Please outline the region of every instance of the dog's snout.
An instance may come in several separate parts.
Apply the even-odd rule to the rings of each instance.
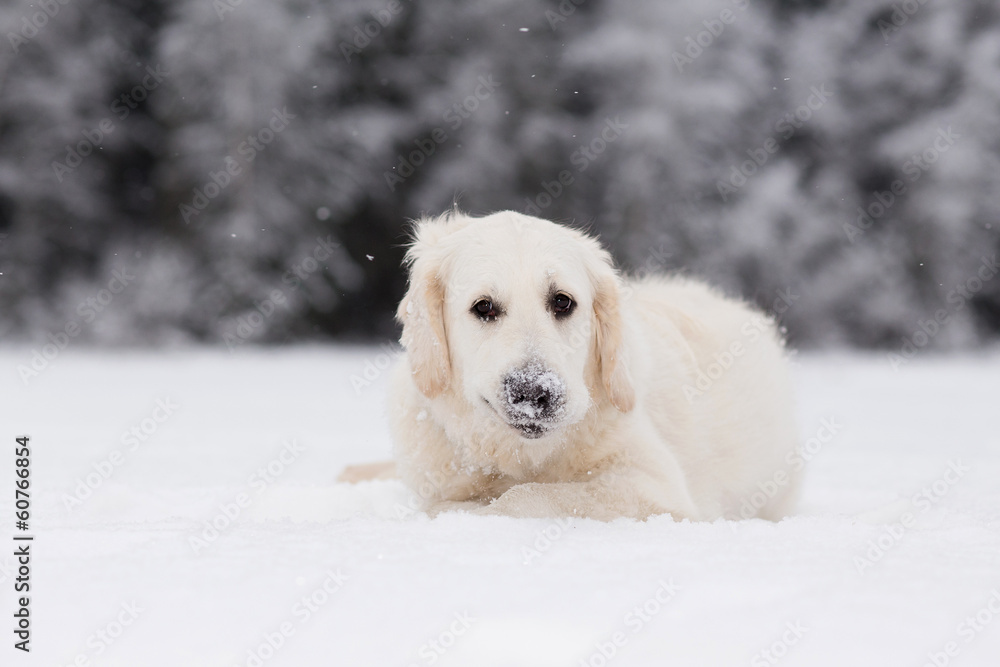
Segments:
[[[565,387],[558,375],[537,365],[530,365],[507,374],[503,381],[505,395],[508,409],[512,417],[530,420],[546,419],[556,415],[561,409],[565,400]]]
[[[551,403],[552,393],[549,388],[541,384],[526,382],[513,378],[507,378],[507,394],[509,404],[516,407],[531,408],[541,411],[547,410]]]

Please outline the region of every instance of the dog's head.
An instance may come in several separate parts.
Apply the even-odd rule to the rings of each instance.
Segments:
[[[632,409],[635,398],[624,355],[618,281],[609,256],[595,240],[575,230],[513,212],[501,212],[478,220],[456,213],[417,222],[407,260],[410,270],[410,286],[397,311],[416,387],[430,399],[448,391],[468,402],[477,418],[494,420],[501,427],[528,440],[556,434],[563,428],[580,421],[596,401],[606,400],[624,413]]]

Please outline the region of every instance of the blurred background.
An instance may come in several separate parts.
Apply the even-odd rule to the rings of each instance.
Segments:
[[[0,7],[0,337],[42,344],[68,339],[118,345],[242,344],[394,338],[393,308],[406,286],[400,265],[408,220],[457,206],[476,214],[511,209],[592,229],[630,272],[679,271],[700,276],[779,315],[799,347],[971,348],[1000,335],[1000,289],[995,257],[1000,246],[1000,9],[994,0],[730,0],[714,1],[554,0],[532,3],[497,0],[180,0],[162,1],[18,0]]]

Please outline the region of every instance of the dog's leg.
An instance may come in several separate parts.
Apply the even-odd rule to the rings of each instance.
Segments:
[[[607,473],[591,481],[576,483],[528,483],[516,485],[505,492],[488,506],[475,511],[480,514],[494,514],[518,517],[553,518],[578,516],[607,521],[622,517],[645,519],[652,515],[668,513],[678,520],[685,518],[698,519],[694,504],[685,493],[667,499],[662,492],[663,483],[639,472],[621,474]]]
[[[767,520],[776,522],[792,515],[800,497],[801,475],[793,472],[789,473],[790,483],[784,487],[758,511],[757,517]]]
[[[397,479],[396,465],[394,461],[381,462],[347,466],[337,478],[338,482],[354,484],[363,481]]]
[[[469,500],[470,501],[461,501],[444,500],[430,503],[426,508],[426,512],[432,519],[441,513],[454,511],[476,513],[485,508],[485,506],[482,502]]]
[[[612,465],[582,482],[524,483],[509,488],[487,507],[477,512],[512,516],[553,518],[579,516],[608,521],[620,517],[644,519],[657,514],[669,514],[676,520],[686,519],[699,520],[704,519],[689,491],[683,469],[672,453],[666,448],[637,446],[644,442],[657,442],[655,431],[648,421],[642,420],[635,424],[631,431],[620,436],[626,442],[631,442],[635,451],[643,453],[646,458],[633,458],[627,463]]]

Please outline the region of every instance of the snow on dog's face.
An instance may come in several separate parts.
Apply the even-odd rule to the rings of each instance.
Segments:
[[[620,362],[622,333],[618,311],[618,284],[607,253],[591,238],[560,225],[512,212],[502,212],[477,220],[455,213],[417,223],[416,239],[407,256],[410,267],[410,287],[396,314],[404,327],[402,338],[418,389],[431,399],[446,392],[463,398],[478,418],[492,420],[504,431],[529,440],[557,434],[564,427],[580,421],[595,401],[608,400],[623,412],[631,409],[635,399],[625,364]]]

